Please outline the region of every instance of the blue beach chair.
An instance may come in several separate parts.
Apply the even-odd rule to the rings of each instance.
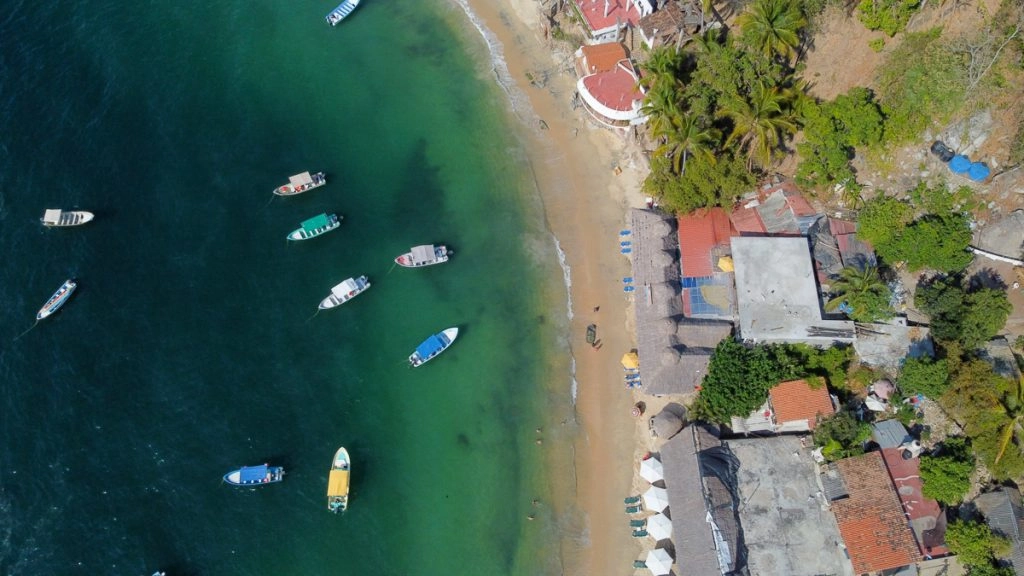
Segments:
[[[633,286],[626,286],[622,289],[627,293],[635,291],[635,287]]]
[[[638,513],[642,510],[642,506],[638,505],[633,505],[635,506],[627,506],[625,509],[626,512],[632,514]]]
[[[639,496],[632,496],[624,498],[624,502],[625,504],[629,505],[638,503],[641,499],[641,497]]]
[[[623,279],[623,283],[628,284],[632,283],[633,281],[633,277],[624,277]]]
[[[641,560],[635,560],[633,566],[635,568],[639,569],[643,568],[647,568],[645,561]]]
[[[619,232],[620,237],[621,236],[627,236],[631,234],[631,230],[627,229],[624,229]]]
[[[630,254],[631,252],[631,248],[630,248],[626,247],[628,248],[623,248],[621,251],[622,254]]]
[[[626,247],[631,246],[631,241],[622,241],[621,243],[620,241],[620,246]]]
[[[643,537],[648,535],[648,532],[645,530],[634,530],[632,536],[638,538]]]
[[[646,521],[642,519],[638,519],[636,520],[630,520],[630,526],[634,528],[641,528],[645,526],[646,522]]]

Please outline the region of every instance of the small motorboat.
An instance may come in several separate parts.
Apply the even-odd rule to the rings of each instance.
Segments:
[[[395,258],[395,262],[400,266],[409,268],[422,267],[447,262],[452,251],[448,250],[446,246],[424,245],[412,247],[410,251]]]
[[[458,327],[453,327],[444,330],[427,338],[424,342],[419,345],[416,349],[409,357],[409,362],[412,367],[418,367],[434,358],[449,347],[454,341],[458,334]]]
[[[281,196],[290,196],[295,195],[317,188],[326,184],[325,172],[319,172],[311,175],[308,171],[289,177],[289,183],[274,189],[274,194]]]
[[[287,237],[288,240],[295,241],[299,241],[314,238],[327,232],[337,229],[340,225],[341,217],[335,214],[329,214],[323,213],[300,223],[300,227],[291,232]]]
[[[370,287],[371,285],[366,276],[361,276],[358,278],[349,278],[343,281],[332,288],[330,295],[323,299],[319,305],[319,309],[329,309],[340,305],[350,300]]]
[[[336,452],[329,475],[327,494],[328,504],[328,510],[335,513],[345,511],[348,505],[351,465],[349,454],[344,447],[340,447]]]
[[[89,222],[94,219],[94,214],[86,211],[66,211],[58,209],[46,209],[43,216],[40,220],[43,225],[49,227],[67,227],[78,226]]]
[[[224,475],[223,480],[230,485],[243,487],[246,486],[255,486],[279,482],[283,480],[284,472],[284,468],[279,466],[273,467],[266,464],[255,466],[245,466]]]
[[[43,306],[37,313],[37,320],[41,320],[49,316],[58,310],[65,304],[77,287],[77,283],[72,279],[68,279],[62,285]]]

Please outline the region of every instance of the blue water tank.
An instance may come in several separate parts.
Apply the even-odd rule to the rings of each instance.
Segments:
[[[988,166],[982,162],[975,162],[970,165],[968,172],[968,177],[972,180],[980,182],[985,180],[990,176],[991,172]]]
[[[949,162],[948,166],[951,171],[957,174],[964,174],[971,168],[971,162],[967,157],[962,155],[955,155]]]

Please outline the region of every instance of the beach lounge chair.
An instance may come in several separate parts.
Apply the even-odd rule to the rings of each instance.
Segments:
[[[627,506],[625,510],[626,512],[631,514],[638,513],[643,509],[640,505],[635,505],[633,506]]]
[[[646,522],[646,521],[642,519],[638,519],[636,520],[630,520],[630,527],[637,528],[641,528],[645,526]]]
[[[641,497],[639,496],[631,496],[624,499],[624,503],[628,505],[630,504],[634,504],[638,503],[641,499]]]
[[[641,560],[635,560],[633,566],[634,568],[638,568],[638,569],[647,567],[645,561]]]
[[[632,535],[635,537],[639,538],[640,537],[644,537],[648,535],[648,531],[642,529],[640,530],[634,530]]]

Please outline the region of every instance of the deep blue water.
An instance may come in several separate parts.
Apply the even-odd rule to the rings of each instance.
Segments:
[[[552,261],[500,94],[482,72],[479,52],[445,3],[366,0],[351,18],[333,30],[323,20],[333,2],[220,0],[201,3],[35,0],[10,4],[0,19],[0,246],[0,575],[213,574],[541,574],[556,563],[549,524],[525,521],[533,497],[544,497],[548,485],[533,434],[551,402],[544,357],[558,327],[544,287]],[[354,459],[351,509],[342,517],[325,511],[326,474],[336,447],[346,445]],[[286,466],[285,482],[255,490],[231,489],[219,480],[231,468],[264,462]],[[446,243],[457,252],[449,264],[421,270],[393,269],[392,258],[418,243]],[[420,369],[410,370],[404,359],[427,335],[455,324],[462,332],[450,351]],[[283,238],[302,221],[325,210],[343,215],[341,229],[309,242],[290,244]],[[316,314],[317,304],[337,281],[368,274],[373,288],[340,308]],[[271,190],[303,170],[326,170],[330,184],[298,198],[272,198]],[[90,209],[98,218],[80,229],[43,229],[37,221],[45,208]],[[79,289],[61,312],[28,331],[38,308],[68,276],[79,279]]]

